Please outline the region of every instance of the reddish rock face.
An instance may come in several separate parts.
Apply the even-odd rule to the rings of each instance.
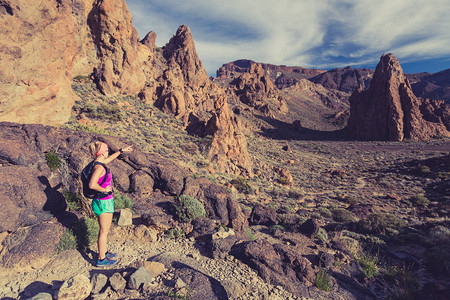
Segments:
[[[247,73],[244,73],[232,82],[236,95],[240,100],[243,103],[253,107],[265,113],[269,114],[274,110],[282,112],[287,112],[287,105],[285,101],[280,95],[278,90],[270,78],[265,72],[260,64],[253,64]]]
[[[146,78],[138,60],[138,34],[132,23],[132,17],[124,0],[105,0],[101,1],[97,0],[90,14],[89,20],[101,63],[95,70],[94,74],[99,88],[103,93],[108,94],[122,93],[135,94],[139,93],[144,86]]]
[[[239,77],[242,73],[249,73],[252,66],[256,64],[261,66],[266,72],[266,73],[279,89],[285,88],[295,84],[302,79],[309,79],[327,71],[323,70],[317,69],[310,69],[296,66],[292,67],[281,65],[282,66],[255,62],[251,60],[242,59],[225,64],[217,70],[217,78],[222,79],[231,79]]]
[[[356,69],[349,67],[344,68],[339,68],[331,70],[314,77],[309,80],[315,83],[319,84],[328,89],[334,89],[345,92],[352,92],[356,90],[359,86],[367,87],[374,72],[373,70],[369,69]]]
[[[5,1],[0,10],[0,23],[4,29],[0,34],[0,62],[0,121],[57,125],[69,121],[71,109],[77,97],[72,91],[71,84],[72,77],[79,75],[88,76],[93,73],[98,89],[106,95],[125,94],[138,95],[145,101],[156,105],[164,111],[184,120],[188,128],[201,135],[214,135],[210,156],[212,161],[218,162],[220,171],[232,170],[251,175],[251,163],[246,148],[246,141],[235,117],[229,110],[224,90],[212,84],[196,52],[193,39],[188,27],[183,25],[166,46],[162,54],[155,50],[156,33],[150,32],[140,43],[137,32],[132,23],[132,17],[124,0],[73,0],[68,3],[50,0],[43,0],[38,4],[28,1],[20,0],[15,2]]]
[[[71,110],[76,97],[71,88],[71,73],[77,58],[79,42],[76,38],[82,36],[83,30],[77,31],[77,19],[79,15],[84,15],[85,8],[83,3],[79,1],[68,2],[40,1],[13,0],[15,1],[1,1],[0,12],[0,71],[0,120],[27,123],[55,124],[64,122],[69,119]]]
[[[168,63],[168,68],[161,77],[157,79],[159,86],[156,90],[157,95],[155,105],[165,112],[173,114],[185,122],[187,130],[202,136],[212,135],[213,139],[208,157],[210,161],[216,163],[219,171],[235,173],[252,176],[251,160],[246,147],[246,139],[242,132],[242,128],[238,120],[228,107],[225,91],[211,82],[197,54],[190,29],[186,26],[182,25],[164,48],[163,54]]]
[[[421,101],[413,93],[409,82],[405,76],[398,60],[391,54],[387,54],[382,56],[371,81],[370,86],[367,91],[358,90],[350,97],[350,116],[347,128],[350,133],[355,137],[359,139],[370,140],[386,140],[401,141],[404,139],[421,140],[425,140],[437,135],[450,136],[449,132],[440,119],[436,122],[431,122],[425,119],[420,109]]]

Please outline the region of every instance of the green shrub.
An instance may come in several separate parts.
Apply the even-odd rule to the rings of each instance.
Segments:
[[[342,208],[336,208],[338,209],[333,209],[332,213],[333,215],[333,219],[338,222],[350,222],[355,221],[355,218],[352,213]]]
[[[375,214],[371,214],[366,218],[358,222],[358,229],[364,232],[378,234],[383,234],[390,233],[399,229],[406,226],[406,223],[402,220],[391,214],[379,213]]]
[[[325,229],[321,228],[319,228],[318,233],[317,231],[316,238],[317,238],[322,241],[322,242],[327,243],[329,239],[328,235]]]
[[[235,179],[230,182],[239,192],[246,194],[250,194],[254,193],[254,188],[248,183],[247,179],[240,177],[236,179]]]
[[[61,167],[62,163],[62,162],[59,156],[54,150],[50,150],[45,154],[45,158],[49,167],[52,172],[55,171]]]
[[[77,194],[74,193],[69,191],[63,191],[63,195],[67,203],[68,207],[70,211],[75,211],[79,210],[80,206],[80,201],[81,201]]]
[[[133,200],[126,196],[119,193],[114,193],[114,205],[116,209],[123,209],[127,208],[132,209],[134,204]]]
[[[177,203],[176,207],[178,216],[181,221],[189,222],[198,218],[206,216],[206,212],[202,203],[198,200],[186,195],[182,195],[177,199]]]
[[[379,270],[377,265],[378,261],[378,257],[373,257],[364,254],[356,258],[357,261],[360,265],[364,274],[367,278],[370,278],[379,274]]]
[[[321,207],[320,210],[320,215],[324,217],[325,218],[332,218],[333,216],[333,215],[330,210],[324,207]]]
[[[249,227],[246,228],[246,232],[247,236],[251,239],[249,240],[255,241],[256,239],[255,235],[254,235]]]
[[[281,184],[286,185],[290,185],[290,182],[288,177],[284,176],[280,176],[279,181]]]
[[[285,231],[285,227],[281,225],[274,225],[270,227],[269,230],[273,236],[275,234],[279,231],[281,231],[281,232]]]
[[[85,249],[97,242],[99,230],[99,225],[96,219],[87,218],[83,218],[76,223],[73,227],[73,231],[77,239],[78,249]]]
[[[438,225],[430,231],[429,236],[430,240],[434,243],[450,243],[450,229],[444,226],[440,225]]]
[[[354,196],[346,196],[343,198],[343,202],[344,201],[349,204],[351,205],[355,205],[359,203],[358,199]]]
[[[429,166],[425,165],[420,165],[418,168],[419,172],[423,174],[427,174],[431,173],[431,170]]]
[[[63,234],[57,247],[57,253],[59,253],[63,251],[73,249],[77,249],[77,245],[78,245],[77,241],[77,237],[76,237],[71,229],[66,229]]]
[[[325,269],[320,269],[316,276],[315,284],[317,288],[318,288],[327,292],[331,291],[331,285],[330,278]]]
[[[78,75],[73,78],[73,81],[76,81],[80,83],[89,83],[90,79],[89,81],[89,76],[83,75]]]
[[[428,206],[428,205],[430,202],[431,201],[424,196],[422,195],[416,195],[412,197],[411,196],[410,200],[412,203],[418,206]]]
[[[183,230],[175,229],[176,228],[171,228],[165,232],[166,237],[170,239],[177,239],[183,237],[185,234]]]

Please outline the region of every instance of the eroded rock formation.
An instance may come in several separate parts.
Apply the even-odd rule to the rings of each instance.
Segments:
[[[350,99],[351,104],[349,121],[347,128],[355,138],[367,140],[386,140],[401,141],[405,139],[420,140],[425,140],[438,135],[450,136],[449,132],[445,126],[442,119],[437,116],[433,122],[430,117],[424,118],[423,112],[420,110],[421,100],[414,95],[409,82],[404,74],[399,62],[392,54],[385,54],[381,58],[377,66],[369,87],[365,92],[361,88],[353,94]]]
[[[89,11],[88,1],[34,1],[18,0],[16,1],[2,1],[0,12],[0,60],[1,64],[0,73],[0,120],[27,123],[59,124],[68,120],[76,97],[71,88],[71,80],[74,68],[79,70],[96,61],[96,55],[83,48],[88,41],[85,28],[78,25],[86,21],[86,12]]]
[[[132,18],[125,1],[115,0],[105,0],[101,1],[96,1],[89,16],[89,21],[94,39],[95,44],[98,50],[97,54],[101,62],[94,70],[94,74],[99,89],[105,94],[125,93],[130,94],[136,94],[141,91],[145,83],[146,78],[138,59],[138,47],[143,45],[139,43],[138,34],[132,23]]]
[[[235,93],[241,102],[257,109],[269,115],[272,111],[278,111],[284,114],[288,109],[285,100],[283,99],[278,90],[270,78],[265,72],[263,68],[260,64],[252,64],[248,72],[244,73],[234,80],[230,85],[234,86]]]
[[[92,76],[99,90],[106,95],[124,94],[139,95],[145,102],[154,103],[164,111],[184,120],[187,128],[200,135],[213,135],[213,141],[210,157],[218,163],[220,171],[230,170],[251,175],[251,162],[245,147],[246,142],[238,122],[228,107],[225,92],[211,82],[196,52],[192,36],[187,26],[182,25],[161,54],[155,46],[156,33],[151,32],[140,42],[137,32],[132,23],[132,17],[124,0],[76,0],[69,2],[46,0],[39,4],[21,0],[14,3],[4,0],[0,12],[0,23],[4,29],[1,34],[0,57],[2,64],[0,75],[0,120],[23,123],[38,123],[46,125],[58,125],[68,121],[77,96],[72,92],[71,79],[77,76]]]
[[[63,230],[64,226],[70,228],[69,221],[75,217],[73,213],[65,211],[67,206],[63,192],[79,193],[81,189],[79,175],[84,167],[91,159],[88,148],[88,143],[99,139],[109,144],[112,152],[124,146],[124,141],[116,137],[98,136],[84,132],[39,125],[26,125],[11,123],[0,123],[0,176],[2,180],[0,187],[0,196],[3,200],[4,209],[0,210],[0,233],[21,231],[19,238],[13,235],[0,256],[0,262],[3,266],[12,267],[18,264],[40,263],[53,254]],[[184,194],[195,197],[202,202],[211,220],[230,227],[237,233],[242,232],[248,227],[248,222],[239,205],[225,188],[204,178],[194,179],[190,177],[187,171],[179,167],[175,163],[156,154],[142,153],[134,147],[134,151],[108,165],[114,175],[115,191],[134,199],[134,211],[138,214],[147,215],[151,224],[156,226],[163,221],[169,228],[177,225],[177,219],[167,214],[161,207],[175,200],[176,196]],[[60,167],[53,170],[49,168],[45,155],[55,150],[60,160]],[[41,237],[49,230],[55,231],[50,245],[45,237],[36,239],[37,233]],[[42,227],[43,222],[50,221],[55,224]],[[24,225],[31,228],[20,231]],[[40,257],[30,256],[26,259],[31,252]]]

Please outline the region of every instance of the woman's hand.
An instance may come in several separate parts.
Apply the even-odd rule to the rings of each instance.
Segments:
[[[121,151],[119,151],[123,153],[128,152],[132,152],[133,148],[132,150],[132,146],[127,146],[129,147],[121,148]]]

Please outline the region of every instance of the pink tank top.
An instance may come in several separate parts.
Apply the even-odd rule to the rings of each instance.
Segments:
[[[98,183],[102,188],[106,188],[107,186],[111,186],[112,189],[112,174],[110,171],[107,178],[105,182],[101,185],[100,184],[104,178],[106,174],[106,170],[105,173],[105,174],[99,178]],[[106,200],[111,199],[113,198],[113,194],[111,194],[103,198],[100,198],[100,200]]]

